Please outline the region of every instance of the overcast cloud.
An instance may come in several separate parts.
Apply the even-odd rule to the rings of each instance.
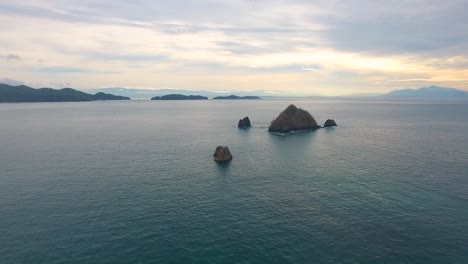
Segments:
[[[202,90],[278,90],[302,93],[331,95],[384,92],[395,89],[432,85],[468,89],[468,19],[464,12],[468,9],[468,1],[401,0],[397,1],[219,1],[199,0],[195,1],[107,0],[94,1],[84,0],[0,1],[0,77],[43,86],[65,83],[77,88],[93,88],[111,86],[120,86],[146,88],[172,88]]]

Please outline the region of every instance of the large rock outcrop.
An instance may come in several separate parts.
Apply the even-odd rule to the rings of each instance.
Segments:
[[[302,109],[296,107],[295,105],[291,104],[282,112],[279,115],[276,119],[272,121],[268,131],[271,132],[287,133],[287,132],[303,130],[315,129],[320,128],[315,119],[306,111]]]
[[[215,157],[215,161],[218,162],[226,162],[232,160],[233,157],[232,156],[228,147],[226,146],[218,146],[215,151],[213,156]]]
[[[249,117],[244,117],[244,118],[239,120],[238,125],[239,128],[244,128],[251,127],[251,123]]]
[[[336,122],[332,119],[327,119],[325,123],[324,122],[324,127],[326,127],[337,126]]]

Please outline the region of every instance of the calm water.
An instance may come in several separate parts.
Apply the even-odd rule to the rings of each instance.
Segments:
[[[212,101],[168,102],[160,101],[0,104],[0,263],[326,263],[468,263],[468,102],[443,101],[439,102],[332,100],[263,100],[259,101]],[[328,118],[334,118],[340,127],[286,136],[273,135],[266,132],[269,122],[291,102],[309,111],[321,124]],[[229,166],[218,166],[211,155],[217,145],[228,145],[235,156]],[[238,118],[250,116],[254,127],[248,130],[239,130],[236,126]]]

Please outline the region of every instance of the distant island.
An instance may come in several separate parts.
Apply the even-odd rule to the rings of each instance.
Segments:
[[[257,96],[242,96],[231,95],[227,96],[219,96],[212,98],[215,99],[261,99],[261,97]]]
[[[258,90],[252,91],[231,91],[227,92],[223,91],[206,91],[194,90],[172,89],[151,88],[143,89],[139,88],[111,87],[106,87],[108,88],[103,88],[88,90],[87,91],[95,93],[100,92],[109,93],[117,95],[125,96],[129,97],[133,99],[150,99],[156,96],[161,96],[171,94],[194,95],[198,95],[205,96],[209,98],[213,98],[219,96],[227,96],[231,94],[239,94],[253,96],[258,96],[262,98],[262,99],[274,96],[287,96],[289,92],[285,91],[275,91],[275,93],[271,93],[271,91]]]
[[[451,88],[447,88],[435,86],[428,86],[430,87],[425,87],[417,89],[410,89],[396,90],[380,96],[391,98],[410,98],[414,99],[421,98],[468,98],[468,93],[464,91]]]
[[[94,94],[90,94],[72,89],[72,88],[55,89],[49,88],[43,88],[35,89],[24,85],[14,86],[2,83],[0,86],[0,102],[69,102],[86,101],[109,100],[130,100],[130,97],[118,96],[101,92]]]
[[[152,97],[151,100],[207,100],[208,98],[203,96],[197,95],[190,95],[174,94],[168,94],[170,95],[158,96]]]

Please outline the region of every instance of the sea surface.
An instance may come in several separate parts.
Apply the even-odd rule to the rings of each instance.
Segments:
[[[0,104],[0,263],[241,263],[379,263],[468,264],[468,101],[414,101],[295,99],[285,100],[142,101]],[[328,117],[336,120],[338,127],[285,135],[269,134],[267,130],[269,122],[291,103],[307,110],[322,124]],[[216,165],[212,155],[217,145],[228,145],[234,157],[228,166]],[[237,129],[237,121],[248,115],[254,126],[249,129]]]

